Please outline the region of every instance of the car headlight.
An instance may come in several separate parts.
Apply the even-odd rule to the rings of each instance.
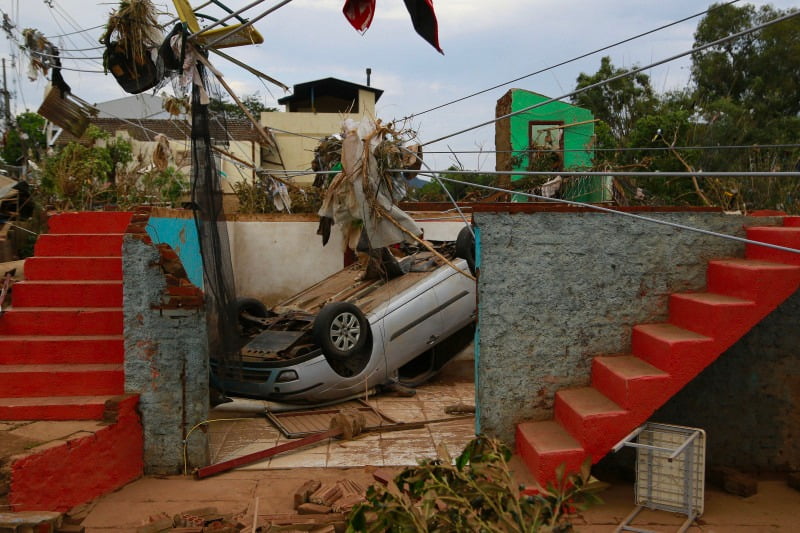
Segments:
[[[297,380],[299,379],[297,372],[293,370],[285,370],[281,371],[276,380],[276,383],[285,383]]]

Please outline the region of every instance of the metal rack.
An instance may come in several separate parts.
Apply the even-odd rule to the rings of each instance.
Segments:
[[[679,528],[679,533],[686,531],[693,521],[703,513],[704,507],[705,460],[706,435],[702,429],[648,422],[633,432],[613,448],[615,452],[624,447],[632,447],[636,449],[636,461],[635,508],[615,531],[628,531],[642,533],[650,533],[649,530],[637,528],[630,524],[643,509],[667,511],[686,515],[687,519]]]

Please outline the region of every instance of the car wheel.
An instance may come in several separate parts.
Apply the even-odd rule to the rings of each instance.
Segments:
[[[456,240],[456,256],[466,260],[471,274],[475,275],[475,238],[470,228],[466,226],[460,230]]]
[[[369,325],[363,313],[355,305],[345,302],[333,302],[324,306],[315,319],[312,331],[313,340],[322,350],[324,354],[334,359],[347,359],[361,353],[367,344],[369,336]]]
[[[269,316],[266,306],[260,301],[254,298],[238,298],[235,303],[236,307],[236,313],[237,321],[240,327],[244,328],[252,324],[246,319],[245,315],[249,315],[260,318],[265,318]]]

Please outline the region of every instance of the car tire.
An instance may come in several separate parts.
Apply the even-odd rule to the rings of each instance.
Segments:
[[[462,258],[466,260],[471,274],[475,275],[475,238],[471,230],[467,225],[460,230],[456,240],[456,257]]]
[[[347,302],[334,302],[326,305],[322,308],[315,319],[312,330],[312,338],[325,355],[333,359],[344,360],[360,354],[367,345],[370,334],[368,321],[361,310],[356,306]]]
[[[235,303],[236,315],[237,321],[241,328],[249,324],[243,316],[245,314],[260,318],[265,318],[269,316],[269,313],[266,307],[261,301],[254,298],[238,298]]]

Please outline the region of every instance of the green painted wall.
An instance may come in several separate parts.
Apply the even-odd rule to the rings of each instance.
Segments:
[[[573,171],[591,168],[593,159],[594,117],[589,110],[563,102],[555,101],[509,118],[510,149],[513,151],[511,180],[515,181],[526,177],[518,174],[513,174],[513,170],[522,171],[528,170],[530,164],[528,151],[531,140],[531,122],[562,122],[565,126],[576,123],[583,123],[561,129],[563,136],[563,157],[564,169]],[[601,202],[610,200],[610,190],[607,177],[587,177],[576,180],[570,179],[570,186],[564,190],[564,198],[582,202]],[[520,89],[511,89],[511,113],[545,102],[551,98],[540,94]],[[512,201],[525,201],[524,197],[515,197]],[[537,126],[544,129],[549,126]]]

